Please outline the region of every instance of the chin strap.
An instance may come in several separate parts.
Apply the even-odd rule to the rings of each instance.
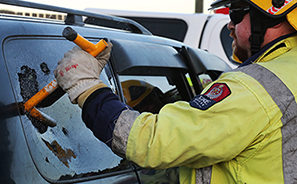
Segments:
[[[251,42],[251,51],[252,55],[256,54],[261,48],[261,44],[262,44],[264,40],[264,36],[268,28],[272,27],[280,23],[286,19],[285,16],[276,18],[268,16],[263,13],[259,10],[252,6],[250,6],[250,14],[251,30],[251,34],[249,38],[250,44]]]
[[[254,8],[255,7],[250,7],[250,13],[251,31],[251,36],[250,34],[249,40],[251,44],[251,49],[252,55],[253,55],[259,51],[264,40],[264,36],[266,32],[267,28],[265,29],[263,25],[260,16],[261,18],[261,13]]]

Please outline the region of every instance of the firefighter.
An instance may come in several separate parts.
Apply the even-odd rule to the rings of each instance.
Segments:
[[[145,112],[141,113],[120,102],[115,94],[99,79],[98,75],[108,60],[111,47],[100,54],[96,59],[79,49],[68,51],[60,61],[54,73],[60,86],[68,93],[72,103],[78,103],[82,110],[82,117],[87,126],[91,129],[96,137],[107,144],[118,155],[131,161],[144,168],[163,169],[180,166],[180,183],[243,184],[297,183],[297,106],[295,97],[297,93],[297,82],[294,78],[297,67],[297,9],[297,0],[217,0],[210,5],[212,9],[225,6],[230,8],[230,22],[227,27],[231,30],[230,36],[234,39],[233,46],[234,54],[243,63],[237,69],[224,73],[189,102],[183,101],[167,104],[156,114]],[[77,67],[66,72],[65,68],[70,64],[77,64]],[[87,65],[94,66],[90,73]]]

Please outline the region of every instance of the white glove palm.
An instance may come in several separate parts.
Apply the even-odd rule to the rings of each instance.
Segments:
[[[109,42],[107,48],[103,51],[95,58],[93,56],[76,46],[71,50],[65,53],[63,58],[58,62],[58,65],[54,71],[54,75],[59,85],[63,90],[67,92],[72,103],[77,104],[77,98],[84,92],[90,88],[103,82],[99,78],[100,75],[110,56],[110,52],[113,45]]]

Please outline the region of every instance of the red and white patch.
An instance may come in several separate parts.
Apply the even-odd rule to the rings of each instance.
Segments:
[[[204,94],[204,95],[217,102],[221,101],[222,100],[231,94],[231,92],[229,88],[226,84],[222,83],[216,83],[212,85],[209,90],[205,93]]]
[[[229,88],[226,84],[222,83],[216,83],[212,85],[206,93],[197,95],[189,102],[190,106],[201,110],[207,110],[218,102],[221,101],[231,94],[231,92]]]

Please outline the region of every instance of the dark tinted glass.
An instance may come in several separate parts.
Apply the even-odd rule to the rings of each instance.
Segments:
[[[232,55],[232,46],[233,38],[228,35],[230,35],[230,31],[227,27],[227,25],[225,25],[221,31],[220,36],[221,42],[223,46],[225,52],[228,58],[230,58]]]
[[[188,28],[187,23],[182,20],[178,19],[164,18],[152,18],[134,17],[125,17],[134,20],[139,23],[143,25],[145,27],[151,32],[155,35],[164,37],[169,38],[183,42],[184,39]]]

